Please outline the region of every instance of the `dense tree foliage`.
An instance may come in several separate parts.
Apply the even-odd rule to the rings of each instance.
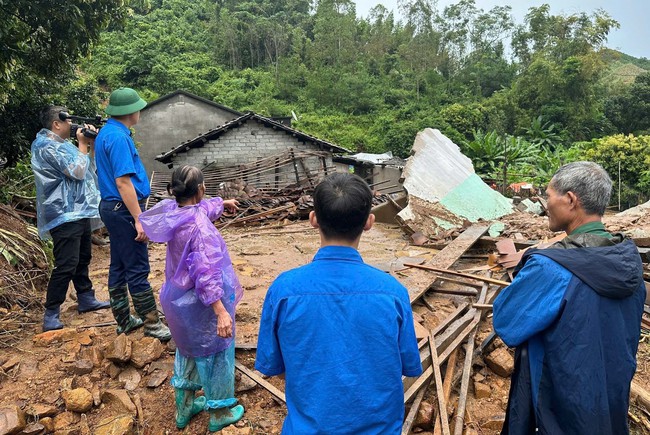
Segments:
[[[399,17],[379,4],[365,18],[358,18],[353,0],[130,0],[129,8],[116,6],[118,0],[99,0],[101,8],[115,7],[115,22],[83,16],[88,23],[79,22],[74,7],[83,12],[81,0],[66,3],[70,25],[60,37],[76,39],[59,71],[66,71],[79,91],[96,97],[90,104],[96,104],[103,92],[126,85],[137,89],[149,100],[180,88],[240,110],[252,110],[268,115],[298,114],[297,127],[351,149],[376,152],[391,150],[402,157],[409,154],[415,133],[425,127],[438,128],[474,157],[480,175],[493,176],[509,165],[514,178],[529,173],[533,179],[547,176],[565,160],[583,155],[584,149],[571,144],[618,133],[642,133],[650,128],[650,76],[642,74],[650,63],[604,48],[609,32],[619,25],[604,11],[553,16],[548,5],[531,8],[522,23],[514,23],[508,5],[481,10],[474,0],[461,0],[440,10],[435,0],[399,0]],[[16,101],[28,108],[45,97],[53,76],[34,70]],[[85,56],[77,73],[70,67],[77,56]],[[61,88],[51,93],[59,99],[68,98]],[[97,45],[90,44],[108,23]],[[34,51],[40,50],[36,41],[28,41]],[[13,76],[3,84],[20,82]]]

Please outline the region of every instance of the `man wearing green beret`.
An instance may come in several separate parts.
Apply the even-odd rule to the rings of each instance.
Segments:
[[[167,342],[171,337],[170,331],[159,318],[153,291],[147,277],[150,271],[147,246],[148,239],[139,221],[139,216],[150,193],[150,188],[146,173],[131,135],[130,128],[138,123],[141,111],[147,104],[132,88],[120,88],[112,92],[106,112],[111,117],[100,131],[95,142],[95,151],[99,188],[101,196],[100,215],[110,234],[110,250],[111,256],[108,281],[111,307],[118,325],[117,333],[128,333],[144,324],[145,334]],[[137,317],[131,315],[128,297],[130,292]]]

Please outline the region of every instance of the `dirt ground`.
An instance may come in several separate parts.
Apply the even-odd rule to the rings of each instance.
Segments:
[[[102,365],[85,374],[75,374],[70,365],[87,355],[93,347],[103,349],[116,338],[115,325],[101,326],[114,320],[109,310],[78,315],[71,290],[62,309],[62,320],[66,326],[90,332],[92,344],[80,344],[73,340],[56,346],[36,347],[32,339],[40,330],[42,312],[34,310],[32,324],[13,347],[0,350],[0,367],[16,357],[18,362],[0,373],[0,397],[3,405],[16,404],[22,408],[37,404],[52,405],[62,412],[66,409],[60,394],[63,388],[82,387],[92,390],[124,387],[124,382],[110,376]],[[241,346],[256,344],[262,304],[267,288],[279,273],[309,262],[319,247],[318,235],[305,221],[274,229],[228,227],[223,233],[245,292],[237,311],[237,343]],[[141,399],[143,413],[136,423],[136,431],[141,434],[206,433],[208,416],[203,413],[193,419],[185,430],[179,431],[175,428],[173,391],[168,379],[155,389],[147,387],[152,365],[170,372],[173,366],[173,348],[168,346],[162,358],[140,371],[141,380],[130,392]],[[474,368],[473,380],[489,386],[488,396],[477,400],[471,382],[466,419],[466,433],[497,434],[505,411],[510,380],[493,373],[480,361]],[[235,394],[246,410],[243,420],[223,433],[279,434],[287,410],[260,386]],[[381,263],[405,256],[432,257],[437,251],[412,246],[399,227],[378,224],[364,236],[359,250],[367,263]],[[434,311],[421,304],[413,306],[426,328],[432,329],[465,299],[459,296],[426,295],[427,301]],[[99,299],[108,300],[107,277],[109,262],[109,246],[94,246],[91,276]],[[95,425],[112,412],[100,405],[83,415],[72,431],[63,430],[57,433],[95,433]],[[151,282],[157,292],[164,279],[165,245],[150,244]],[[650,351],[644,337],[639,350],[637,380],[646,388],[650,388],[650,373],[647,364]],[[236,358],[248,367],[253,368],[255,351],[237,350]],[[479,328],[476,344],[480,344],[492,331],[490,317]],[[454,268],[465,269],[482,265],[486,260],[473,258],[461,260]],[[143,336],[140,329],[129,336],[135,342]],[[271,377],[270,382],[283,390],[283,381]],[[433,389],[430,385],[424,400],[430,402]],[[458,355],[457,372],[462,365],[463,357]],[[250,384],[238,379],[237,388]],[[470,252],[479,256],[485,252]],[[633,426],[634,433],[642,433]]]

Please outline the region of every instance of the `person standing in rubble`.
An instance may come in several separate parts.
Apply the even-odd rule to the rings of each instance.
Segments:
[[[176,404],[176,424],[179,429],[186,427],[192,417],[204,409],[210,414],[208,431],[218,431],[242,418],[244,410],[234,397],[235,321],[235,308],[243,294],[224,240],[212,222],[218,219],[225,208],[236,212],[238,201],[219,198],[204,199],[205,188],[202,170],[185,164],[173,172],[168,191],[175,199],[166,199],[140,215],[140,221],[146,234],[153,241],[167,244],[165,279],[160,300],[175,342],[177,346],[173,377],[171,383],[175,390]],[[195,391],[204,390],[204,396],[195,397]]]
[[[515,368],[513,372],[507,412],[502,434],[627,434],[630,386],[635,370],[641,318],[646,294],[642,273],[642,263],[635,243],[621,234],[609,234],[601,221],[610,198],[612,182],[603,167],[591,162],[574,162],[561,167],[551,180],[547,189],[549,226],[552,231],[566,231],[567,237],[546,249],[529,249],[516,269],[514,281],[501,292],[494,302],[493,324],[496,332],[508,346],[515,347]]]
[[[110,263],[108,281],[111,308],[118,326],[117,333],[128,333],[144,324],[144,334],[165,341],[171,340],[171,335],[167,326],[163,324],[159,317],[152,288],[148,280],[150,269],[148,256],[147,239],[139,219],[150,192],[150,184],[129,129],[138,123],[141,111],[147,104],[132,88],[119,88],[110,95],[109,104],[105,110],[110,117],[96,138],[96,160],[101,201],[99,208],[101,217],[109,233],[110,241]],[[128,293],[130,293],[135,310],[139,317],[132,316],[130,312]]]
[[[99,193],[97,189],[94,169],[89,154],[93,139],[84,136],[81,128],[77,129],[78,148],[69,141],[71,133],[71,120],[60,118],[60,113],[68,111],[63,106],[49,106],[40,113],[42,126],[31,146],[31,166],[34,173],[36,190],[37,225],[39,236],[44,240],[53,239],[54,266],[47,287],[43,327],[43,331],[60,329],[64,326],[60,319],[60,306],[65,300],[70,280],[77,291],[78,313],[98,310],[109,307],[109,303],[97,301],[88,270],[92,255],[91,231],[92,219],[98,219]],[[84,127],[94,131],[94,126],[85,125]]]
[[[320,232],[321,247],[310,264],[283,273],[273,283],[266,294],[261,317],[255,368],[269,377],[285,373],[287,414],[283,427],[283,434],[400,434],[405,411],[402,376],[418,377],[422,372],[408,292],[395,278],[364,263],[357,249],[363,232],[369,230],[375,221],[371,213],[372,194],[366,182],[356,175],[338,172],[326,178],[314,190],[314,209],[309,216],[310,224]]]

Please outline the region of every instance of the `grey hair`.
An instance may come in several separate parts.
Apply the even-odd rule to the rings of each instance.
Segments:
[[[40,113],[40,120],[42,127],[51,130],[53,122],[57,120],[60,120],[59,115],[60,112],[68,112],[67,108],[65,106],[51,105],[44,108]]]
[[[612,182],[608,174],[601,166],[596,163],[587,161],[580,161],[567,164],[561,167],[554,175],[549,184],[554,190],[563,195],[570,191],[575,194],[587,214],[603,216],[606,208],[609,203],[612,189]]]

